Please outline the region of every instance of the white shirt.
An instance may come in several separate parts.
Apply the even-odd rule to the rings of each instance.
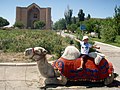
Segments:
[[[92,46],[92,45],[88,43],[84,43],[83,41],[80,41],[81,49],[81,54],[85,54],[88,55],[89,51],[89,50]]]

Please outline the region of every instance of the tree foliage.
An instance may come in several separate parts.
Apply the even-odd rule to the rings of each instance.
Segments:
[[[120,36],[120,5],[118,8],[116,5],[115,9],[115,13],[114,17],[115,23],[114,21],[115,27],[115,28]]]
[[[71,30],[71,25],[67,25],[67,29],[68,31]]]
[[[69,9],[69,6],[66,11],[64,13],[65,18],[66,22],[66,26],[67,25],[72,23],[71,19],[72,19],[73,10],[71,9]]]
[[[83,23],[86,27],[86,31],[89,33],[95,31],[93,29],[94,25],[94,21],[91,19],[89,20],[83,22]]]
[[[45,27],[45,22],[41,21],[35,21],[34,24],[34,28],[37,29],[43,29],[44,25]]]
[[[90,16],[92,15],[88,14],[87,19],[88,20],[92,17]]]
[[[86,30],[85,32],[87,33],[96,32],[98,35],[99,40],[101,37],[104,41],[109,42],[114,42],[116,38],[116,34],[117,35],[119,34],[120,36],[120,7],[117,7],[116,5],[115,9],[115,13],[114,18],[91,18],[91,16],[89,13],[88,15],[85,19],[85,14],[81,8],[78,13],[78,17],[72,17],[72,10],[68,8],[65,12],[64,14],[66,23],[67,30],[69,30],[74,33],[76,30],[77,32],[80,30],[78,30],[82,24],[86,26]],[[58,22],[57,21],[56,24],[57,22],[56,27],[58,23],[59,26]],[[72,19],[72,23],[71,21]]]
[[[95,19],[88,19],[90,20],[86,20],[81,23],[84,24],[86,27],[86,31],[89,33],[94,32],[98,33],[98,29],[100,29],[97,27],[101,26],[99,24],[99,20]]]
[[[17,27],[21,29],[24,28],[24,24],[21,22],[14,22],[16,23],[12,26]]]
[[[78,13],[79,22],[80,21],[84,21],[85,19],[85,12],[84,14],[82,9],[80,9]]]
[[[56,21],[53,25],[53,30],[58,30],[59,25],[59,21]]]
[[[1,17],[0,18],[0,27],[1,27],[9,25],[9,22],[5,19]]]
[[[74,16],[73,18],[73,22],[71,23],[76,24],[77,20],[76,22],[76,17]]]
[[[71,23],[70,28],[71,26],[70,31],[74,33],[76,31],[77,27],[77,25],[76,24],[72,24]]]
[[[117,34],[117,30],[116,32],[115,27],[113,24],[114,22],[112,18],[107,18],[105,22],[104,20],[104,25],[101,32],[102,32],[102,38],[103,38],[105,42],[114,42],[116,38]]]
[[[58,24],[58,29],[62,30],[66,29],[66,23],[65,19],[61,18],[63,19],[60,19],[58,23],[59,25]]]
[[[62,30],[66,29],[66,22],[64,18],[63,18],[61,19],[60,19],[54,23],[53,28],[55,30],[60,29],[58,30]]]
[[[70,24],[72,25],[67,25],[67,30],[70,30],[73,34],[77,29],[77,25],[75,24]]]

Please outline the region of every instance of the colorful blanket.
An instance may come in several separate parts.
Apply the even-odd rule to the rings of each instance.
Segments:
[[[68,78],[70,80],[84,80],[88,81],[93,80],[97,81],[102,80],[108,77],[110,73],[111,74],[113,71],[113,67],[111,63],[107,63],[109,62],[105,59],[101,60],[100,64],[98,65],[97,66],[94,62],[94,59],[89,57],[89,59],[88,57],[86,61],[83,62],[85,63],[83,67],[83,71],[82,69],[81,71],[76,69],[79,67],[80,67],[81,59],[82,58],[79,58],[75,60],[67,60],[61,57],[62,58],[60,58],[56,61],[53,63],[53,66],[57,68],[61,73],[62,74]]]

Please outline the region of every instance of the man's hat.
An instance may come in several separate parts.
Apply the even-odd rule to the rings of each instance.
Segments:
[[[89,37],[87,36],[83,36],[83,39],[81,40],[89,39]]]

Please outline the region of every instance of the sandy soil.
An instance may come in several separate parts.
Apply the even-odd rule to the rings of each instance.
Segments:
[[[8,53],[0,52],[0,62],[23,62],[27,63],[28,62],[35,62],[31,59],[30,58],[30,57],[23,56],[25,55],[22,53]],[[46,56],[48,60],[52,57],[54,56],[52,55],[47,54]]]

